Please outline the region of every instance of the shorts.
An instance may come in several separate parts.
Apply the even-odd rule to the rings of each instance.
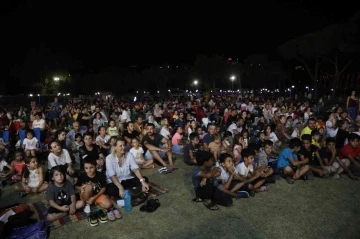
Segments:
[[[101,195],[95,200],[95,204],[98,205],[107,197],[105,196],[107,195],[103,194]],[[81,196],[84,194],[80,193],[78,197],[77,195],[77,200],[85,201],[85,199]]]
[[[155,159],[154,158],[151,152],[149,151],[151,150],[147,150],[144,156],[145,161],[151,160]],[[161,151],[158,151],[159,156],[162,158],[164,158],[166,155],[166,153]],[[160,146],[161,150],[163,147],[164,146]]]
[[[337,169],[339,169],[341,167],[339,163],[335,161],[332,166],[333,167]],[[341,162],[345,164],[349,165],[349,163],[350,163],[348,159],[344,158],[345,159],[341,159]]]
[[[64,213],[64,212],[50,206],[48,210],[48,214],[60,213]],[[59,206],[69,205],[67,206],[71,205],[71,201],[70,200],[64,203],[59,204]]]
[[[296,172],[298,168],[296,166],[290,165],[291,166],[286,166],[282,168],[279,168],[279,172],[282,177],[286,177],[287,175],[284,174],[284,168],[289,167],[293,170],[294,174]]]

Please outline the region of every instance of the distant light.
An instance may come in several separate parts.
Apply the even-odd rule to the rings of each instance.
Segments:
[[[330,90],[333,91],[333,89]]]
[[[40,94],[37,94],[37,96],[40,96]]]
[[[169,88],[168,92],[171,92]]]
[[[160,93],[158,90],[157,93]]]
[[[198,92],[198,90],[195,91]]]
[[[146,94],[146,91],[144,91],[144,94]]]
[[[53,77],[54,81],[59,81],[61,79],[58,77],[54,77],[54,79]]]
[[[194,85],[197,85],[198,83],[198,81],[196,80],[194,80]]]
[[[228,61],[232,61],[232,58],[228,58]]]
[[[34,94],[29,94],[30,97],[34,96],[32,95]]]
[[[134,99],[134,103],[137,99],[137,98],[135,95]]]
[[[135,92],[138,93],[138,91]]]
[[[294,85],[290,86],[293,88],[294,88]]]
[[[233,82],[236,78],[234,75],[230,77],[230,78]]]

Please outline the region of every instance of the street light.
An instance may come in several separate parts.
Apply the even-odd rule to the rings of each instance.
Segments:
[[[58,82],[60,79],[59,77],[54,77],[54,79],[53,77],[54,81]]]
[[[230,79],[232,83],[232,91],[234,89],[233,84],[233,83],[236,78],[234,75],[230,77]]]
[[[198,81],[196,80],[194,80],[193,84],[196,86],[198,83]]]

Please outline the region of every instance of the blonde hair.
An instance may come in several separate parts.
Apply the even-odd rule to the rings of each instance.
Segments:
[[[115,146],[118,144],[116,143],[120,141],[124,142],[125,145],[126,141],[126,140],[120,137],[118,138],[117,138],[115,142]],[[115,156],[116,156],[115,147],[112,147],[111,152],[112,155]]]

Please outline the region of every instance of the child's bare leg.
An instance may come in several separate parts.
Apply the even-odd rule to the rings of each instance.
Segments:
[[[79,199],[76,203],[76,209],[80,209],[84,207],[85,207],[85,202],[80,200]]]
[[[48,186],[49,185],[45,182],[44,182],[38,191],[39,193],[44,192],[47,190]]]
[[[287,176],[294,176],[294,172],[291,167],[287,166],[286,166],[283,171],[283,173]]]
[[[254,191],[258,191],[256,190],[259,189],[265,182],[265,180],[261,180],[259,181],[253,186],[254,190]]]
[[[153,166],[154,161],[152,160],[149,160],[145,161],[145,163],[141,166],[144,168],[152,168]]]
[[[298,179],[309,171],[310,168],[309,165],[306,165],[304,166],[299,169],[297,169],[296,173],[293,178],[296,179]]]
[[[55,221],[64,217],[68,214],[64,212],[61,213],[56,213],[48,214],[47,216],[47,220],[50,221]]]
[[[85,202],[90,198],[93,196],[93,189],[91,184],[87,184],[85,187],[85,191],[81,193],[81,200],[85,201]]]
[[[101,208],[109,210],[107,209],[109,209],[113,207],[113,205],[109,198],[107,196],[103,199],[102,199],[100,203],[98,204]]]
[[[272,168],[268,168],[266,174],[265,172],[264,177],[268,177],[272,175],[273,173],[273,169]]]
[[[36,151],[35,150],[31,150],[31,156],[36,156]]]
[[[31,153],[30,150],[26,150],[25,153],[27,157],[29,157]]]
[[[234,192],[238,191],[241,187],[243,187],[245,183],[243,182],[241,182],[237,184],[231,189],[231,192]]]

